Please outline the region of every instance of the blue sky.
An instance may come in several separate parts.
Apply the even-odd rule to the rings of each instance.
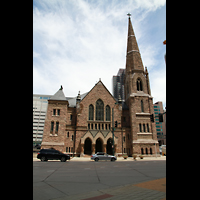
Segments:
[[[126,60],[127,37],[128,31],[128,20],[127,13],[132,13],[131,18],[134,30],[138,43],[144,66],[147,66],[149,73],[151,91],[154,103],[161,100],[166,107],[166,66],[164,58],[166,51],[166,45],[162,44],[166,37],[166,0],[63,0],[33,0],[33,94],[55,94],[62,84],[65,96],[77,96],[79,89],[83,93],[87,92],[97,83],[100,77],[107,88],[112,94],[112,76],[117,74],[119,68],[125,68]]]

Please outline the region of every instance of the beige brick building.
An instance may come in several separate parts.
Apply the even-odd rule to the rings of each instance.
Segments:
[[[144,68],[131,21],[129,16],[126,63],[125,86],[125,102],[122,102],[121,99],[115,99],[108,90],[101,80],[87,93],[80,95],[80,92],[77,97],[68,99],[64,95],[62,86],[48,101],[48,106],[43,135],[42,148],[54,148],[63,152],[72,153],[78,156],[82,156],[85,154],[92,154],[96,152],[106,152],[109,154],[113,154],[113,146],[115,154],[127,153],[128,155],[137,154],[155,155],[156,150],[159,155],[159,149],[155,127],[155,123],[151,122],[151,116],[154,112],[153,107],[153,98],[151,94],[150,86],[147,68]],[[112,129],[114,121],[117,121],[118,125],[114,132],[114,147],[113,144],[113,138]]]

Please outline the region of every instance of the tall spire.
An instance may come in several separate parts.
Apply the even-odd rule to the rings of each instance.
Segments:
[[[137,42],[136,38],[131,21],[130,16],[132,14],[128,13],[127,15],[129,16],[128,19],[128,32],[127,47],[126,70],[127,72],[132,71],[130,72],[139,71],[144,71],[144,69],[140,53]]]

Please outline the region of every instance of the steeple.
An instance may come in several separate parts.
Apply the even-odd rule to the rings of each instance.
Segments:
[[[140,53],[136,38],[131,21],[130,16],[131,14],[128,13],[127,15],[129,16],[128,19],[128,30],[127,47],[126,64],[126,72],[129,73],[129,72],[133,73],[137,71],[138,72],[144,72],[144,69]]]

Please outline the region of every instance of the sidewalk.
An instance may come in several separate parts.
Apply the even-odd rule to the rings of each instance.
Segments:
[[[141,160],[138,156],[136,159],[136,161],[155,161],[162,160],[166,160],[166,156],[161,156],[159,157],[145,157],[142,159]],[[89,157],[74,157],[70,158],[70,163],[71,161],[76,162],[86,162],[90,161],[91,162],[95,162]],[[122,157],[117,157],[117,160],[114,162],[121,161],[119,162],[123,161],[124,162],[129,161],[133,161],[135,162],[133,158],[134,157],[129,157],[126,159],[125,159]],[[38,159],[33,157],[33,161],[41,161]]]
[[[137,156],[136,161],[147,161],[166,160],[166,156],[162,156],[158,157],[145,157],[142,159],[141,159],[138,157]],[[70,161],[94,161],[89,157],[74,157],[73,159],[72,157]],[[117,157],[117,160],[114,162],[121,161],[125,161],[123,162],[130,161],[134,161],[133,157],[129,157],[126,159],[125,159],[122,157]]]

